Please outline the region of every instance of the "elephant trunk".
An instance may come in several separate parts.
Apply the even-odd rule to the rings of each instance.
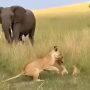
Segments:
[[[4,29],[6,29],[10,28],[11,24],[11,21],[6,19],[5,17],[3,20],[2,18],[2,25]]]
[[[5,36],[6,40],[10,43],[12,42],[12,31],[11,24],[6,21],[2,21],[2,26]]]

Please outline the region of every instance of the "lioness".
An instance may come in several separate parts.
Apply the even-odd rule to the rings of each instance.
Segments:
[[[30,63],[26,65],[24,70],[24,74],[29,76],[33,76],[33,80],[37,81],[41,81],[42,80],[38,79],[40,72],[42,72],[44,70],[54,70],[58,73],[59,73],[59,69],[58,68],[54,66],[54,63],[60,58],[62,58],[62,56],[60,56],[60,52],[59,52],[57,47],[55,45],[53,49],[54,50],[52,50],[45,56],[41,58],[37,59]]]
[[[42,72],[44,70],[54,70],[58,73],[59,73],[59,69],[56,67],[54,65],[55,62],[58,62],[58,59],[60,64],[60,59],[61,61],[63,57],[62,56],[58,50],[57,46],[54,46],[53,50],[51,50],[48,54],[41,58],[38,58],[33,61],[25,66],[23,72],[15,76],[1,82],[5,82],[10,80],[21,76],[22,75],[32,76],[34,81],[43,81],[38,78],[41,71]]]

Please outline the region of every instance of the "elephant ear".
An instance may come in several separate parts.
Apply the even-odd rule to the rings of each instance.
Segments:
[[[11,9],[14,14],[14,22],[22,22],[24,20],[26,13],[26,11],[23,7],[19,6],[12,6]]]
[[[3,8],[4,7],[0,7],[0,24],[2,22],[1,15],[1,11]]]

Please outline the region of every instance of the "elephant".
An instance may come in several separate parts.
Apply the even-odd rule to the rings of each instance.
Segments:
[[[20,6],[10,6],[12,7],[7,7],[3,8],[5,7],[0,7],[0,23],[2,24],[2,28],[4,32],[5,36],[6,39],[8,43],[12,43],[13,41],[18,42],[18,41],[22,41],[22,37],[23,35],[25,36],[29,35],[28,36],[30,40],[32,45],[33,45],[34,41],[34,36],[36,24],[36,20],[34,15],[32,11],[30,10],[28,10]]]

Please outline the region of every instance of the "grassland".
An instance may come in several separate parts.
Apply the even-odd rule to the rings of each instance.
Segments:
[[[63,14],[63,15],[68,15],[68,14],[75,14],[75,13],[87,13],[88,11],[90,11],[90,8],[89,8],[89,3],[82,3],[82,4],[70,5],[70,6],[64,6],[64,7],[48,8],[48,9],[34,10],[35,14],[36,14],[36,16],[38,16],[38,17],[47,17],[52,15],[52,16],[56,16],[56,15]],[[53,14],[53,15],[52,15]]]
[[[45,80],[45,82],[43,82],[31,83],[31,79],[32,78],[23,76],[17,79],[5,83],[0,85],[0,90],[89,90],[90,88],[90,69],[89,71],[90,65],[90,21],[90,13],[89,9],[85,8],[87,12],[83,12],[83,13],[79,11],[78,13],[74,12],[60,13],[57,14],[53,13],[54,14],[50,13],[47,17],[47,15],[42,16],[42,17],[37,14],[39,13],[35,13],[36,15],[37,25],[35,35],[35,43],[33,47],[31,45],[27,37],[25,40],[25,43],[23,44],[19,43],[18,45],[8,45],[5,40],[4,35],[0,38],[0,81],[18,74],[19,73],[20,73],[25,64],[31,61],[32,59],[38,57],[36,56],[41,56],[45,54],[55,45],[56,45],[60,48],[59,49],[63,54],[64,58],[64,62],[66,67],[69,72],[69,74],[65,76],[57,75],[56,73],[48,72],[43,72],[40,76],[40,78]],[[75,78],[71,75],[72,71],[72,65],[74,64],[78,64],[80,70],[80,74]]]

